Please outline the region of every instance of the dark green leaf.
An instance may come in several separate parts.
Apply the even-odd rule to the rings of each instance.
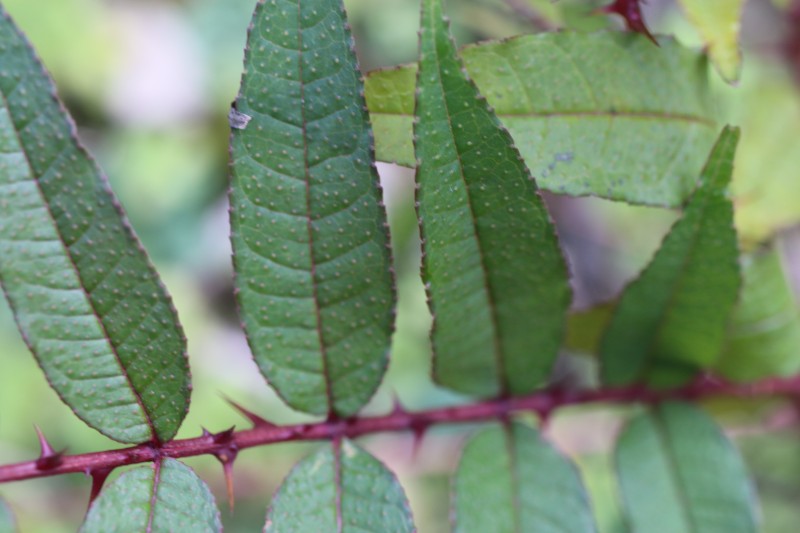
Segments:
[[[737,238],[733,225],[733,209],[727,194],[739,134],[737,129],[725,128],[721,134],[702,173],[700,185],[690,200],[681,219],[675,224],[652,260],[639,277],[628,285],[622,295],[600,346],[602,381],[610,385],[624,385],[644,380],[658,386],[672,386],[684,383],[700,369],[708,368],[716,364],[721,350],[727,322],[738,295],[740,280]]]
[[[9,18],[0,7],[0,207],[0,278],[20,329],[53,388],[81,419],[107,436],[123,442],[166,441],[174,436],[188,408],[190,387],[185,340],[170,299],[125,218],[99,169],[75,138],[74,125],[54,97],[52,83]]]
[[[0,497],[0,533],[15,533],[17,530],[15,519],[12,511],[6,502]]]
[[[148,533],[187,532],[198,533],[222,531],[219,513],[214,498],[206,484],[188,467],[174,459],[166,459],[159,463],[136,468],[124,474],[103,490],[99,497],[92,505],[80,530],[81,533]]]
[[[454,486],[455,493],[454,510],[457,533],[492,533],[538,532],[569,533],[594,532],[595,526],[586,493],[575,466],[539,437],[538,432],[521,424],[503,426],[498,424],[481,432],[469,441],[464,450],[456,475]]]
[[[800,367],[800,312],[791,287],[786,277],[779,248],[770,244],[769,248],[744,256],[742,261],[744,280],[740,300],[734,310],[728,328],[724,350],[716,369],[724,376],[737,381],[753,380],[779,375],[788,376],[797,372]]]
[[[489,396],[504,392],[522,394],[541,386],[548,377],[563,336],[566,311],[570,298],[566,269],[551,221],[535,184],[511,140],[470,80],[464,75],[438,1],[424,1],[422,15],[417,136],[419,218],[424,241],[423,276],[427,282],[433,317],[434,377],[440,384],[465,393]]]
[[[573,195],[594,195],[644,204],[678,206],[688,197],[717,131],[716,112],[707,87],[707,61],[702,54],[683,48],[671,39],[662,38],[658,48],[643,36],[604,32],[587,34],[561,32],[530,35],[467,47],[461,52],[465,67],[512,136],[542,189]],[[366,94],[376,134],[378,159],[413,166],[412,125],[415,65],[371,73],[367,79]]]
[[[632,533],[754,533],[758,530],[756,504],[744,465],[737,451],[709,417],[690,405],[673,403],[661,406],[638,416],[629,423],[619,439],[615,453],[620,486]]]
[[[401,487],[392,473],[376,459],[349,441],[345,440],[339,445],[333,444],[306,458],[295,466],[280,488],[269,508],[264,533],[297,533],[326,532],[349,533],[364,532],[399,533],[415,531],[408,503]]]
[[[252,117],[246,127],[232,131],[233,186],[231,193],[231,218],[238,299],[250,345],[260,369],[283,398],[296,409],[315,414],[352,415],[367,402],[379,384],[385,370],[393,317],[393,294],[387,234],[378,178],[373,162],[371,132],[346,17],[340,0],[320,0],[289,3],[272,0],[258,3],[249,37],[241,93],[236,102],[238,113]]]

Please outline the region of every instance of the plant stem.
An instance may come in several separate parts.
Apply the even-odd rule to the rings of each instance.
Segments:
[[[369,434],[388,432],[411,431],[419,435],[432,425],[467,423],[506,418],[517,412],[534,412],[545,419],[557,408],[571,405],[605,403],[633,404],[638,403],[655,403],[668,400],[694,400],[714,396],[725,396],[742,398],[777,396],[800,397],[800,375],[787,378],[772,378],[748,384],[735,384],[709,377],[704,377],[685,387],[661,391],[640,386],[621,388],[572,391],[556,388],[545,389],[526,396],[496,399],[458,406],[411,412],[398,408],[386,415],[286,426],[276,426],[264,421],[249,429],[204,435],[196,438],[176,440],[159,445],[148,443],[122,449],[59,457],[57,461],[32,461],[0,466],[0,483],[72,473],[92,473],[131,464],[151,462],[163,457],[178,458],[211,454],[216,455],[279,442],[329,440],[340,437],[352,438]]]

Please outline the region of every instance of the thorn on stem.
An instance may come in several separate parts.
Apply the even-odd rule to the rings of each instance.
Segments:
[[[268,421],[260,416],[245,408],[228,397],[223,396],[224,400],[253,424],[253,427],[277,427],[276,425]]]
[[[39,427],[35,425],[34,427],[37,435],[41,450],[39,458],[35,462],[37,470],[49,470],[55,468],[61,464],[63,455],[66,450],[63,450],[56,452],[49,443]]]
[[[599,9],[599,11],[603,13],[620,15],[625,20],[626,26],[629,30],[643,34],[652,42],[657,46],[660,46],[645,24],[644,18],[641,9],[641,0],[614,0],[614,2]]]
[[[113,468],[97,468],[99,469],[88,470],[86,474],[92,478],[92,483],[88,507],[91,507],[92,504],[96,499],[100,493],[105,482],[110,474],[113,470]]]
[[[229,509],[233,512],[235,503],[233,473],[233,465],[238,453],[237,449],[233,445],[214,453],[215,457],[219,460],[223,468],[223,473],[225,478]]]

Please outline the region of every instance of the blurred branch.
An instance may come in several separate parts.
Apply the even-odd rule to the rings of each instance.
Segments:
[[[611,389],[571,390],[556,387],[536,392],[526,396],[502,398],[465,405],[410,413],[397,404],[391,413],[380,416],[328,420],[316,423],[285,426],[277,426],[234,404],[254,424],[252,428],[239,431],[231,429],[215,434],[205,432],[201,437],[173,441],[160,445],[149,443],[122,449],[75,455],[51,454],[46,461],[40,459],[0,467],[0,483],[79,472],[89,475],[121,466],[154,461],[163,457],[177,458],[204,455],[235,457],[240,450],[275,443],[294,441],[322,441],[345,437],[351,438],[375,433],[409,431],[420,437],[431,425],[467,423],[497,419],[506,419],[518,412],[534,412],[545,421],[555,409],[570,405],[610,403],[617,404],[652,404],[670,400],[684,400],[691,401],[712,396],[745,397],[785,396],[800,400],[800,375],[787,378],[772,378],[748,384],[735,384],[705,375],[686,387],[668,390],[654,390],[641,386]]]

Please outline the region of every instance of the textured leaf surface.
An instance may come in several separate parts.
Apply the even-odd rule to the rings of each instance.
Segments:
[[[600,346],[602,381],[611,385],[624,385],[643,380],[658,386],[671,386],[684,383],[700,369],[709,368],[716,363],[720,354],[728,318],[737,299],[740,282],[737,238],[733,225],[733,208],[726,194],[731,177],[734,156],[739,136],[738,130],[726,127],[721,134],[702,173],[701,182],[688,204],[681,219],[675,224],[652,260],[639,277],[625,288]]]
[[[295,466],[280,488],[270,507],[264,533],[319,532],[354,533],[366,532],[399,533],[415,531],[408,503],[400,485],[392,473],[375,458],[349,441],[345,439],[339,446],[331,445],[306,458]]]
[[[736,82],[739,78],[742,60],[739,45],[739,38],[740,22],[744,0],[679,0],[688,17],[703,39],[706,44],[710,58],[722,77],[729,82]]]
[[[739,381],[753,380],[778,375],[788,376],[797,372],[800,367],[800,311],[791,286],[786,276],[779,248],[774,245],[743,257],[743,285],[739,301],[732,314],[725,345],[718,369],[723,376]]]
[[[79,533],[155,533],[184,532],[201,533],[222,531],[219,513],[214,498],[206,484],[188,467],[176,460],[166,458],[161,464],[138,467],[125,473],[103,490],[99,497],[92,505],[81,528]]]
[[[17,531],[15,519],[13,513],[7,503],[0,497],[0,533],[14,533]]]
[[[0,7],[0,208],[0,278],[22,333],[54,389],[78,416],[105,435],[123,442],[166,441],[174,436],[189,406],[189,374],[185,351],[185,340],[170,300],[99,170],[75,138],[74,126],[54,97],[52,84],[17,29]]]
[[[753,533],[758,530],[756,505],[743,462],[735,448],[709,417],[690,405],[671,403],[642,414],[633,419],[620,436],[615,453],[620,486],[632,533]]]
[[[562,338],[570,295],[564,262],[550,218],[533,181],[510,138],[462,71],[438,1],[425,1],[422,11],[417,137],[419,217],[424,241],[423,277],[427,284],[433,316],[434,377],[439,383],[462,392],[486,396],[507,392],[518,394],[531,391],[547,379]]]
[[[373,163],[371,133],[345,14],[340,0],[270,0],[258,4],[250,33],[241,90],[236,109],[253,118],[246,127],[232,133],[233,183],[231,195],[231,218],[238,299],[251,348],[263,374],[292,407],[310,413],[352,415],[369,400],[385,372],[392,323],[393,295],[387,234],[378,177]]]
[[[541,188],[554,192],[575,195],[589,194],[637,203],[677,206],[689,195],[717,132],[715,109],[707,88],[707,67],[704,55],[683,48],[671,39],[660,39],[660,49],[642,36],[613,33],[576,34],[567,32],[532,35],[467,47],[461,52],[465,67],[512,136]],[[366,93],[376,135],[378,159],[414,166],[412,141],[415,65],[373,73],[367,78]]]
[[[454,501],[455,531],[462,533],[509,533],[526,532],[571,533],[595,532],[593,517],[586,493],[575,466],[543,440],[535,430],[520,424],[505,427],[498,424],[481,432],[469,441],[463,452],[454,483],[455,497]]]

